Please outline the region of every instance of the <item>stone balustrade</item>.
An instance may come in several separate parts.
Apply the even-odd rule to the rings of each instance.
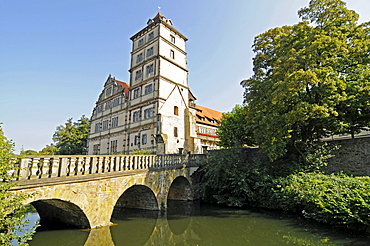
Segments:
[[[205,158],[205,155],[186,155],[171,154],[167,155],[70,155],[72,156],[60,155],[50,156],[44,155],[26,156],[20,160],[20,169],[18,175],[18,181],[46,179],[48,178],[82,176],[89,175],[140,170],[145,170],[174,167],[182,165],[191,166],[195,166],[199,165],[201,159]]]

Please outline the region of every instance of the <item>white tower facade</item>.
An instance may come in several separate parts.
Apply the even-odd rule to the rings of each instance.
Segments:
[[[172,21],[167,19],[159,12],[154,18],[149,20],[146,27],[131,37],[132,45],[130,75],[130,100],[129,113],[131,117],[130,134],[130,142],[133,148],[143,148],[146,143],[145,139],[152,139],[147,147],[155,150],[156,154],[167,153],[177,153],[187,148],[186,123],[189,119],[188,118],[189,99],[194,100],[190,95],[188,84],[188,75],[186,53],[186,44],[187,38],[175,29],[172,25]]]

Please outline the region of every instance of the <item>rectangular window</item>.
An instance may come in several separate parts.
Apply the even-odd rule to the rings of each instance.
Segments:
[[[153,55],[153,47],[152,47],[148,49],[147,52],[147,57],[149,57]]]
[[[111,101],[108,101],[105,106],[105,110],[109,109],[113,106],[112,105]]]
[[[142,143],[143,145],[147,144],[147,136],[148,135],[144,134],[142,136]]]
[[[96,123],[95,126],[95,133],[96,133],[100,132],[101,128],[101,123]]]
[[[170,35],[170,41],[173,43],[175,43],[175,37],[172,35]]]
[[[154,38],[154,34],[152,31],[150,34],[149,32],[148,39],[149,40],[150,40]]]
[[[118,98],[113,99],[113,107],[120,105],[121,98],[120,100],[119,96]]]
[[[118,141],[116,140],[115,140],[111,141],[110,149],[111,148],[110,152],[113,153],[117,153],[117,145]]]
[[[146,71],[147,69],[147,75],[148,75],[154,72],[154,64],[150,64],[152,65],[147,66]]]
[[[140,71],[136,71],[135,80],[137,80],[141,78],[142,76],[142,70],[138,70]]]
[[[133,114],[133,122],[136,122],[140,120],[140,111],[135,111]]]
[[[139,47],[143,45],[144,43],[144,42],[143,38],[139,40],[138,45]]]
[[[136,89],[134,91],[134,99],[138,98],[139,96],[140,98],[140,88]]]
[[[106,121],[103,121],[102,128],[103,132],[105,130],[108,130],[109,125],[109,121],[108,120],[104,120]]]
[[[100,105],[96,107],[96,111],[97,113],[101,113],[103,110],[103,105]]]
[[[141,62],[143,58],[143,54],[141,52],[138,56],[137,54],[137,62],[136,60],[137,63]]]
[[[145,88],[145,94],[151,93],[153,90],[153,86],[151,83],[149,86],[148,84]]]
[[[176,127],[174,127],[174,137],[178,137],[178,128]]]
[[[139,140],[140,142],[140,136],[135,136],[134,144],[137,145],[141,144],[140,143]]]
[[[107,88],[106,91],[106,96],[107,96],[111,95],[112,91],[112,90],[111,86],[110,88]]]
[[[170,58],[174,59],[175,58],[175,54],[173,50],[170,50]]]
[[[178,107],[176,106],[174,106],[174,115],[177,115],[178,117]]]
[[[118,127],[118,117],[114,117],[113,119],[112,117],[112,125],[111,123],[112,128]]]
[[[145,109],[144,112],[144,118],[146,119],[152,117],[153,117],[153,108],[147,108],[149,109]]]
[[[93,145],[93,155],[97,155],[100,154],[100,144],[97,144]]]

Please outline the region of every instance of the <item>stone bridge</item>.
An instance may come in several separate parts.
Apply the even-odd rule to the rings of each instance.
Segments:
[[[92,156],[82,155],[80,156],[27,156],[21,160],[18,182],[18,186],[11,189],[15,192],[20,192],[32,195],[25,202],[33,205],[39,213],[41,225],[64,227],[93,228],[109,225],[114,208],[124,207],[129,208],[136,208],[152,210],[166,209],[168,200],[192,200],[194,195],[192,185],[191,174],[198,168],[200,160],[204,158],[204,155],[120,155]]]

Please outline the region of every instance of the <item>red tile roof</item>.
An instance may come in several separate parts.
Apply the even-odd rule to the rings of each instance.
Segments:
[[[119,85],[121,85],[124,92],[127,98],[129,95],[129,86],[130,88],[129,84],[126,83],[118,80],[115,80],[115,82]]]
[[[196,122],[213,126],[218,126],[218,122],[221,118],[222,117],[222,113],[214,110],[197,105],[196,108],[197,112],[196,113]]]

